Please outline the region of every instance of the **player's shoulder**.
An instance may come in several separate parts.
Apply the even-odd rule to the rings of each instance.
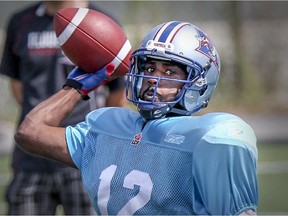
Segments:
[[[136,119],[140,117],[139,113],[132,110],[128,108],[124,107],[104,107],[95,110],[87,114],[87,118],[94,120],[101,118],[109,119],[113,119],[114,121],[118,119],[128,119],[126,118],[132,119]]]
[[[175,117],[169,118],[169,121],[166,121],[166,129],[172,129],[178,133],[185,135],[187,141],[192,141],[196,143],[204,142],[208,144],[214,144],[236,146],[250,149],[256,153],[256,137],[254,131],[251,126],[240,117],[230,113],[218,112],[210,113],[199,116],[189,116]]]
[[[240,117],[230,113],[211,113],[202,116],[202,121],[207,123],[210,126],[203,135],[202,139],[211,144],[232,145],[252,149],[250,150],[256,151],[256,143],[257,141],[256,136],[252,127]]]
[[[8,24],[8,28],[14,31],[18,31],[18,30],[22,28],[19,28],[27,23],[28,23],[36,16],[36,12],[37,8],[39,8],[41,4],[39,3],[40,2],[29,5],[26,6],[26,7],[11,14],[9,20]]]
[[[231,123],[246,124],[241,118],[235,115],[230,113],[218,112],[213,112],[215,113],[210,113],[202,115],[196,116],[187,116],[173,117],[168,119],[170,120],[165,122],[170,125],[176,125],[174,124],[181,125],[185,125],[185,130],[189,130],[188,131],[201,128],[201,129],[205,134],[208,130],[209,131],[215,127],[224,127]]]
[[[41,5],[41,3],[39,2],[31,4],[30,4],[20,10],[17,11],[12,14],[11,17],[13,19],[20,19],[27,16],[30,16],[36,13],[36,11]]]
[[[247,124],[242,118],[236,115],[231,113],[221,112],[214,112],[212,113],[208,113],[201,116],[198,116],[201,121],[204,121],[210,125],[214,125],[216,126],[220,125],[224,125],[228,123],[235,122],[246,124]]]
[[[86,124],[90,126],[92,130],[96,130],[99,132],[104,133],[108,133],[113,132],[114,135],[119,135],[121,136],[125,134],[126,136],[130,131],[132,134],[136,127],[143,125],[143,119],[138,112],[136,112],[128,108],[124,107],[105,107],[98,109],[91,112],[86,116]]]

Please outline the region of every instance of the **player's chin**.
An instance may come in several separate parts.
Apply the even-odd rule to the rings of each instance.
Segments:
[[[150,102],[154,101],[152,102],[161,102],[157,96],[154,97],[152,93],[152,95],[150,94],[144,94],[144,97],[143,95],[142,100]]]

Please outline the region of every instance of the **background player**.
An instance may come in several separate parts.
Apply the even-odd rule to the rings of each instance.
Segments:
[[[7,30],[7,34],[0,71],[3,74],[8,76],[11,80],[11,88],[14,96],[21,107],[21,113],[19,121],[20,123],[29,111],[39,103],[52,95],[62,88],[68,74],[74,67],[68,59],[63,54],[59,47],[53,27],[53,16],[56,11],[62,8],[71,7],[87,7],[98,10],[93,5],[86,1],[43,1],[45,2],[36,3],[18,12],[11,17]],[[21,150],[18,146],[15,146],[12,160],[13,178],[7,190],[8,214],[38,215],[43,214],[47,215],[54,214],[58,204],[63,205],[64,212],[69,215],[75,214],[79,215],[86,214],[91,214],[91,204],[83,188],[79,171],[59,163],[30,155]],[[109,106],[122,106],[126,105],[125,93],[125,82],[123,78],[112,81],[106,86],[102,86],[89,95],[94,98],[90,103],[83,102],[78,104],[74,111],[67,119],[62,122],[62,126],[71,125],[83,120],[85,115],[91,110],[98,107]]]
[[[133,54],[127,81],[127,97],[137,106],[139,113],[125,108],[102,108],[88,114],[85,121],[80,123],[75,127],[59,127],[61,120],[71,112],[76,104],[84,97],[86,90],[99,85],[113,70],[110,65],[95,73],[81,76],[84,72],[76,68],[69,74],[68,79],[78,80],[83,86],[75,91],[75,85],[67,86],[31,111],[20,126],[15,136],[16,141],[25,149],[31,153],[50,158],[80,169],[82,174],[84,184],[98,214],[140,214],[153,215],[164,214],[183,215],[187,214],[220,215],[255,214],[258,202],[257,177],[256,173],[257,161],[257,152],[255,135],[251,127],[238,117],[227,113],[212,113],[201,116],[190,115],[206,107],[218,81],[220,70],[220,61],[216,48],[210,39],[201,29],[187,22],[172,21],[156,26],[144,38],[139,48]]]

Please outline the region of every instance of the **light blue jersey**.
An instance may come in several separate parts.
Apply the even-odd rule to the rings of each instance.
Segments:
[[[150,215],[165,214],[182,215],[187,214],[191,215],[195,214],[234,215],[248,209],[256,210],[258,199],[258,191],[256,171],[257,153],[255,134],[249,126],[237,116],[225,113],[214,113],[201,116],[170,117],[151,121],[145,123],[142,117],[137,113],[125,108],[103,108],[94,111],[87,115],[85,122],[80,123],[75,127],[67,127],[66,132],[66,138],[71,156],[77,167],[81,170],[84,184],[98,214],[123,215],[141,214]]]

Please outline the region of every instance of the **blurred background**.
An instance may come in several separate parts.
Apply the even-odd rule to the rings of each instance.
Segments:
[[[110,14],[120,23],[131,42],[133,49],[137,47],[144,35],[155,25],[171,20],[179,20],[191,22],[205,31],[215,43],[221,58],[221,76],[215,92],[207,109],[202,111],[201,114],[214,111],[221,111],[230,112],[240,116],[253,127],[258,138],[259,156],[259,205],[258,214],[281,214],[288,215],[288,200],[286,196],[288,192],[288,86],[288,53],[288,2],[281,1],[174,1],[95,1],[93,3],[100,9]],[[13,141],[13,135],[18,114],[18,108],[9,91],[8,79],[0,75],[0,178],[0,214],[5,214],[4,190],[10,176],[9,160]],[[5,37],[5,29],[8,19],[12,13],[29,5],[32,1],[0,1],[0,58],[2,53],[3,44]]]

